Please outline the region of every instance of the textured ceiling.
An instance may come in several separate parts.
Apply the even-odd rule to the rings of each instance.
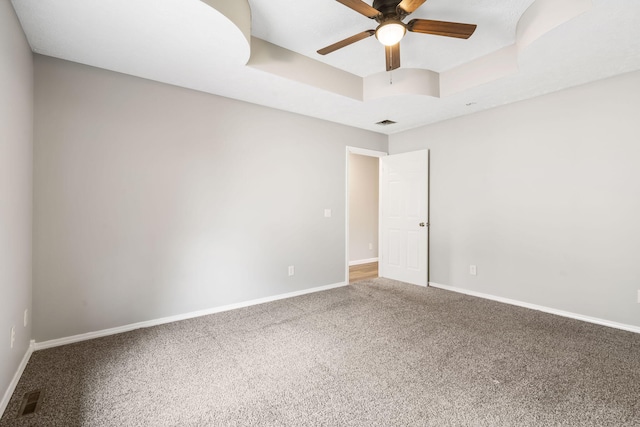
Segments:
[[[508,2],[493,0],[429,0],[408,19],[421,18],[478,24],[478,29],[468,41],[409,32],[401,44],[402,68],[391,73],[384,72],[384,48],[372,37],[325,56],[318,55],[315,50],[359,32],[375,28],[375,22],[332,0],[308,0],[301,2],[283,0],[207,0],[145,0],[11,0],[34,52],[106,69],[384,133],[392,133],[505,104],[627,72],[640,69],[640,0],[515,0]],[[525,46],[517,33],[564,14],[568,17],[541,32]],[[418,89],[428,72],[441,86],[455,78],[456,90],[446,90],[439,94]],[[388,81],[396,86],[377,87],[374,96],[357,96],[374,80],[378,83]],[[269,44],[247,40],[247,33],[290,51],[264,49]],[[374,123],[386,118],[399,123],[382,128]],[[508,64],[496,55],[507,51]],[[236,16],[231,16],[225,8],[232,8]]]

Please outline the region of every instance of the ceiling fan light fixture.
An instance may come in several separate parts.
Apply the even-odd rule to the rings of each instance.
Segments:
[[[404,36],[406,32],[406,27],[399,21],[392,20],[383,23],[377,28],[375,33],[376,37],[383,45],[388,46],[392,46],[398,43]]]

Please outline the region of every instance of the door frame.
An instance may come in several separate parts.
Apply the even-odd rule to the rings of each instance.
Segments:
[[[350,230],[349,227],[349,215],[350,211],[349,206],[349,155],[353,154],[379,158],[387,156],[387,152],[373,150],[348,146],[346,147],[345,176],[345,283],[349,285],[349,252],[350,248],[349,235]],[[380,246],[378,241],[378,259],[380,256]],[[378,202],[378,209],[380,209],[380,202]],[[379,241],[380,236],[378,236]]]

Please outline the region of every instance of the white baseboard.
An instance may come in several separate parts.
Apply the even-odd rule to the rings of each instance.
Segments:
[[[17,369],[0,403],[0,418],[6,409],[18,383],[34,350],[35,345],[35,341],[31,339],[30,344],[25,353],[22,360]]]
[[[376,262],[378,262],[378,257],[374,257],[376,258],[364,259],[352,261],[349,261],[349,266],[352,266],[366,264]]]
[[[600,325],[631,332],[640,333],[640,327],[588,316],[547,307],[520,301],[469,290],[452,286],[444,285],[432,282],[429,282],[429,286],[437,288],[495,301],[531,309],[556,315],[586,322]]]
[[[151,320],[116,327],[72,336],[40,342],[35,343],[34,351],[78,342],[111,335],[126,332],[137,329],[155,326],[159,325],[193,318],[217,313],[279,300],[298,296],[311,293],[323,291],[349,285],[345,282],[339,283],[312,288],[248,301],[197,311]]]

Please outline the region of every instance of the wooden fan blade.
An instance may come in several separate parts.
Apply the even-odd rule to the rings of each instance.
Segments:
[[[325,55],[339,49],[361,40],[369,37],[375,34],[375,30],[368,30],[363,32],[347,38],[338,42],[321,49],[317,51],[318,54]]]
[[[360,0],[336,0],[339,2],[357,12],[361,14],[370,18],[374,18],[381,14],[379,11],[368,4]]]
[[[427,34],[468,39],[474,32],[477,26],[472,24],[454,23],[450,22],[418,19],[413,19],[407,25],[408,31]]]
[[[423,4],[424,4],[426,0],[403,0],[398,4],[397,8],[399,8],[406,12],[406,14],[411,14]]]
[[[386,71],[391,71],[400,67],[400,42],[392,46],[385,46],[386,66]]]

